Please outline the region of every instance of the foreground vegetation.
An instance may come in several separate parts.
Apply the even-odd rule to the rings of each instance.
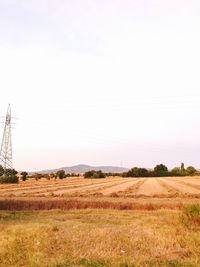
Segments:
[[[33,266],[47,266],[51,267],[77,266],[98,267],[113,266],[117,267],[144,266],[162,266],[173,267],[200,266],[200,225],[198,219],[200,209],[199,205],[192,205],[182,210],[130,211],[101,210],[97,209],[62,211],[36,211],[16,212],[0,211],[0,266]]]

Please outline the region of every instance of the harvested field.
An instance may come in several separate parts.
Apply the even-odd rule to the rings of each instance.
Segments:
[[[108,181],[110,182],[97,183],[90,185],[86,185],[80,188],[59,190],[58,191],[54,191],[54,195],[60,195],[67,194],[71,193],[78,192],[88,191],[88,193],[92,191],[93,191],[93,189],[97,190],[101,190],[102,187],[113,187],[117,184],[120,184],[119,186],[121,186],[121,182],[122,183],[126,183],[123,181],[124,182],[120,181],[117,182],[113,181]]]
[[[156,178],[148,178],[150,179],[146,179],[146,181],[141,186],[137,192],[136,195],[146,195],[150,196],[159,195],[168,195],[169,193],[169,191],[164,187],[160,184],[158,182]]]
[[[126,181],[125,183],[110,187],[106,189],[100,191],[100,193],[102,193],[104,195],[108,195],[114,193],[118,193],[119,191],[123,191],[129,188],[137,183],[138,183],[139,180],[137,179],[131,179],[131,181]]]
[[[184,179],[174,178],[172,179],[178,182],[186,185],[191,186],[195,188],[200,189],[200,180],[198,179]]]
[[[94,195],[98,194],[103,196],[107,196],[132,197],[143,197],[141,196],[152,197],[156,196],[165,197],[163,196],[170,197],[178,195],[184,195],[200,197],[200,177],[190,177],[148,178],[133,178],[111,177],[103,179],[85,179],[81,178],[71,178],[60,180],[44,180],[40,181],[30,180],[18,184],[2,185],[0,187],[0,196],[5,197],[37,197],[41,196],[46,197],[53,196],[57,197],[62,196],[80,196]]]
[[[200,263],[200,250],[199,226],[194,224],[191,230],[184,224],[181,218],[185,205],[199,205],[200,198],[199,190],[187,185],[181,180],[177,181],[178,178],[129,178],[113,177],[104,179],[66,179],[58,181],[33,181],[21,182],[17,185],[5,185],[0,188],[0,267],[12,266],[19,267],[23,266],[44,267],[68,266],[73,267],[139,267],[143,266],[150,267],[198,267]]]
[[[167,186],[171,187],[179,193],[181,194],[185,194],[196,195],[200,194],[200,190],[193,187],[185,184],[183,183],[179,183],[177,180],[173,179],[159,179],[162,180],[165,184],[166,182]]]

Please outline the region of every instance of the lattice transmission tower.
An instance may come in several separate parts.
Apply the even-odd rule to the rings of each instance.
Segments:
[[[11,131],[11,108],[10,103],[7,110],[7,112],[4,127],[3,137],[2,140],[0,154],[0,166],[1,164],[4,169],[4,172],[6,172],[6,170],[11,169],[13,168],[12,161],[12,148]]]

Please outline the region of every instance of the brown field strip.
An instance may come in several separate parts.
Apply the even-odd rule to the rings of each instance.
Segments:
[[[159,183],[158,182],[156,178],[147,178],[136,193],[136,195],[145,195],[149,196],[158,195],[168,195],[169,193],[169,191]]]
[[[165,179],[163,178],[159,180],[163,181],[167,186],[169,186],[170,187],[182,194],[196,194],[196,195],[200,194],[200,190],[199,190],[195,188],[193,188],[187,185],[178,183],[176,180],[169,179],[165,178]]]
[[[59,209],[63,210],[80,209],[106,209],[129,210],[150,210],[148,211],[163,209],[170,209],[174,210],[182,208],[184,204],[178,200],[176,203],[172,202],[156,201],[152,202],[148,200],[149,201],[139,201],[135,200],[121,201],[121,199],[114,201],[110,201],[111,197],[107,200],[102,198],[98,199],[89,199],[80,197],[82,198],[54,199],[45,199],[47,198],[39,199],[31,199],[33,200],[27,199],[0,199],[0,210],[46,210]]]
[[[61,196],[53,197],[55,196],[42,197],[28,196],[14,197],[16,196],[8,197],[0,197],[0,210],[46,210],[59,209],[63,210],[74,209],[82,209],[95,208],[110,209],[133,210],[147,210],[170,209],[179,209],[186,205],[196,203],[200,204],[200,198],[195,195],[189,195],[179,194],[172,198],[167,196],[160,198],[160,196],[126,196],[126,197],[118,195],[117,197],[113,197],[100,195],[96,195],[93,197],[90,195],[84,196],[80,195],[75,196],[67,195],[65,197]]]

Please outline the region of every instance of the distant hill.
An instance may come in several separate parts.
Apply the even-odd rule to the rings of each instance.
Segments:
[[[102,172],[106,172],[106,173],[110,172],[115,173],[122,173],[127,171],[128,170],[127,168],[112,166],[92,166],[86,165],[80,164],[82,165],[77,165],[69,167],[63,167],[56,169],[49,169],[40,171],[37,173],[50,173],[55,172],[62,169],[63,170],[67,173],[83,173],[92,170],[97,170],[95,171],[101,170]]]

